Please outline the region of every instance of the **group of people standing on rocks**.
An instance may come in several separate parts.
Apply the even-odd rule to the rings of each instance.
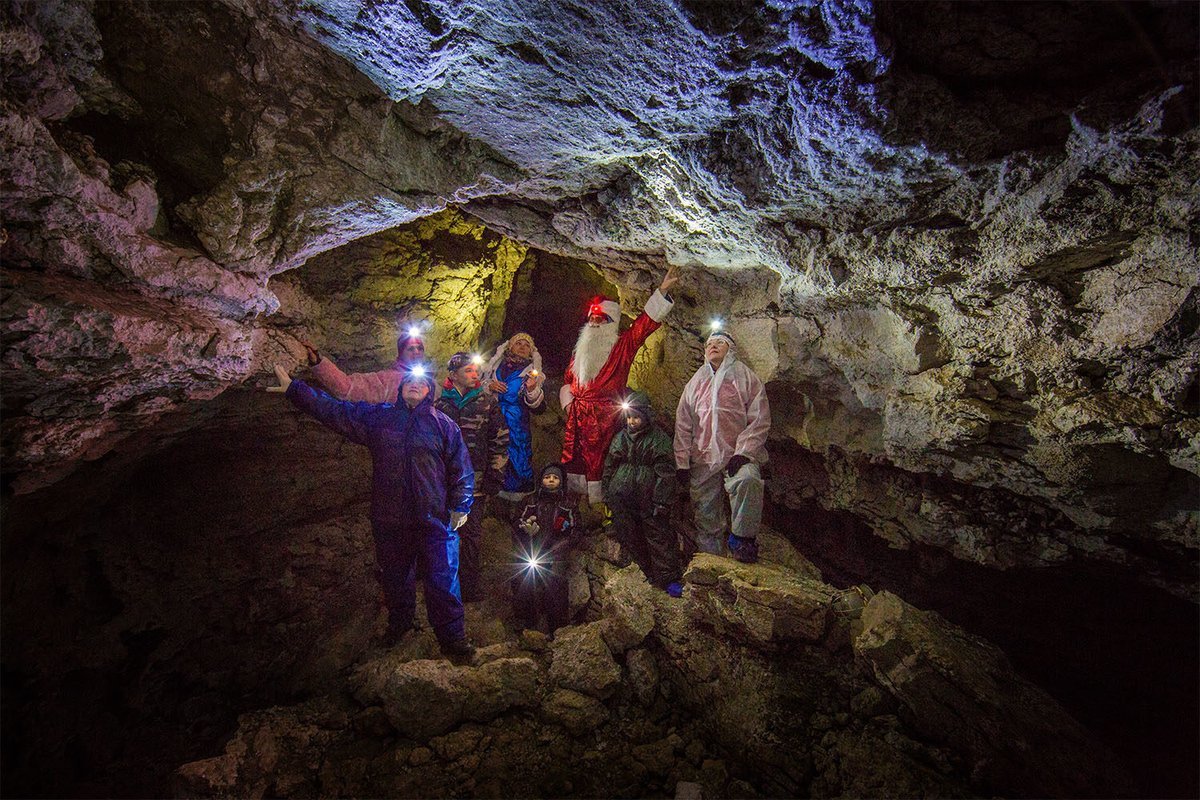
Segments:
[[[513,606],[516,623],[531,628],[543,611],[551,632],[569,621],[565,559],[573,538],[581,535],[577,497],[609,513],[611,528],[654,585],[680,597],[681,556],[673,524],[680,487],[690,492],[699,551],[755,562],[763,496],[762,467],[770,416],[763,382],[737,357],[733,337],[715,329],[704,343],[705,360],[685,387],[677,409],[673,438],[655,423],[648,396],[627,390],[628,375],[638,350],[671,311],[678,269],[672,267],[631,327],[621,332],[619,303],[598,296],[591,303],[558,397],[566,415],[561,462],[548,465],[534,478],[530,416],[546,409],[541,357],[531,336],[520,332],[499,346],[489,360],[462,351],[450,357],[439,395],[420,331],[412,330],[398,339],[398,358],[391,367],[374,372],[347,374],[305,342],[307,361],[318,389],[275,366],[280,388],[294,405],[345,437],[370,449],[373,465],[371,524],[389,620],[384,643],[395,643],[413,627],[417,570],[423,575],[428,618],[443,651],[454,660],[469,660],[474,652],[465,635],[463,603],[482,599],[480,556],[484,499],[496,495],[514,504],[513,540],[522,568],[513,579]]]

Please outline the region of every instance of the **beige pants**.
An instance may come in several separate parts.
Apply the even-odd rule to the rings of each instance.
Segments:
[[[741,538],[756,538],[761,523],[764,486],[759,466],[752,462],[742,466],[734,476],[726,477],[722,469],[704,478],[699,468],[693,468],[689,489],[697,535],[697,548],[703,552],[720,555],[725,553],[725,538],[728,531]]]

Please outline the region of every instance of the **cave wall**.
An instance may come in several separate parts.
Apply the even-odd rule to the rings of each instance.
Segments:
[[[452,353],[496,345],[505,321],[505,307],[510,298],[517,271],[531,256],[526,246],[494,233],[453,210],[449,210],[354,242],[311,259],[303,269],[280,274],[268,285],[280,300],[280,310],[271,320],[281,336],[305,338],[347,371],[370,371],[384,368],[396,359],[397,333],[414,324],[424,331],[427,359],[441,372]]]
[[[383,621],[369,522],[370,455],[302,416],[281,397],[255,387],[232,390],[161,417],[54,485],[4,498],[3,581],[6,790],[37,795],[160,795],[173,765],[214,748],[243,710],[324,690],[365,651]],[[428,356],[437,363],[504,325],[504,307],[527,250],[451,210],[353,243],[273,280],[269,288],[281,302],[270,337],[309,338],[348,369],[378,369],[395,359],[397,319],[429,323]],[[156,765],[131,782],[145,761]]]
[[[284,447],[287,458],[259,453],[237,485],[244,493],[216,500],[229,527],[196,538],[144,537],[175,525],[142,485],[162,492],[176,518],[206,516],[161,477],[210,437],[231,464],[240,449],[212,427],[216,414],[244,440],[284,424],[233,387],[263,386],[271,364],[299,365],[303,336],[353,370],[390,362],[397,316],[433,320],[432,356],[500,339],[527,313],[546,323],[520,287],[605,286],[636,314],[669,263],[684,267],[674,314],[641,354],[631,377],[667,415],[695,366],[710,316],[723,315],[747,360],[767,382],[773,407],[771,498],[782,507],[851,514],[890,546],[1006,570],[1104,565],[1182,598],[1196,599],[1200,449],[1196,73],[1198,14],[1195,4],[947,3],[822,4],[814,7],[678,2],[512,2],[485,15],[460,2],[300,3],[247,0],[176,3],[49,0],[10,4],[0,14],[0,215],[5,588],[6,670],[30,693],[45,669],[121,708],[160,672],[201,676],[212,664],[192,661],[199,628],[237,613],[195,571],[211,548],[232,585],[249,592],[247,562],[283,582],[282,565],[314,554],[279,555],[277,540],[241,529],[238,516],[307,505],[305,472],[351,457]],[[100,678],[75,655],[59,659],[33,611],[60,595],[62,625],[94,636]],[[363,531],[297,517],[295,523],[359,576]],[[163,625],[191,608],[159,587],[178,565],[164,543],[177,541],[189,591],[206,609],[194,624]],[[81,766],[108,758],[74,753],[50,715],[38,737]],[[256,633],[300,601],[283,586],[254,618]],[[557,335],[541,339],[558,359],[578,328],[565,302]],[[298,581],[304,603],[318,604],[332,579],[319,571]],[[352,505],[365,484],[340,477],[330,488]],[[249,665],[275,676],[292,655],[273,665],[256,644]],[[338,631],[348,600],[318,618]],[[810,522],[793,513],[787,533],[802,539]],[[362,631],[355,628],[335,650],[349,658]],[[138,608],[136,592],[151,591],[161,609]],[[245,643],[248,633],[218,626],[224,641]],[[116,731],[120,715],[85,728]],[[264,642],[298,641],[283,627]],[[218,492],[197,480],[198,498]]]
[[[235,390],[186,413],[165,416],[157,435],[170,443],[147,456],[144,443],[129,441],[50,489],[5,501],[3,549],[4,755],[6,792],[28,796],[156,796],[176,760],[215,746],[247,706],[282,701],[327,687],[365,649],[382,617],[368,517],[370,468],[368,455],[293,412],[278,395]]]

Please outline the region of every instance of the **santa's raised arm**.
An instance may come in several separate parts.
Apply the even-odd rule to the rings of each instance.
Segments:
[[[618,411],[619,399],[626,389],[630,369],[638,351],[650,334],[657,330],[674,305],[668,292],[678,279],[678,267],[671,267],[658,288],[648,300],[643,311],[628,330],[619,333],[620,308],[618,303],[603,297],[594,298],[589,307],[587,321],[580,333],[560,391],[560,401],[567,414],[561,461],[567,466],[568,488],[587,495],[590,503],[602,503],[601,479],[605,454],[622,418]]]

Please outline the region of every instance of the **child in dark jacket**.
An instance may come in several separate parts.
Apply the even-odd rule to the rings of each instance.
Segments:
[[[679,547],[670,516],[676,501],[677,482],[671,437],[655,425],[648,396],[640,392],[633,392],[622,405],[626,423],[613,439],[606,458],[603,475],[603,492],[612,515],[612,529],[621,544],[631,553],[650,583],[676,597],[681,596]]]
[[[565,489],[565,471],[560,464],[550,464],[541,471],[537,493],[524,506],[513,522],[513,538],[518,571],[512,580],[514,619],[520,628],[535,628],[540,610],[546,611],[548,633],[552,635],[556,629],[569,623],[568,588],[566,570],[570,538],[577,528],[576,511]]]

